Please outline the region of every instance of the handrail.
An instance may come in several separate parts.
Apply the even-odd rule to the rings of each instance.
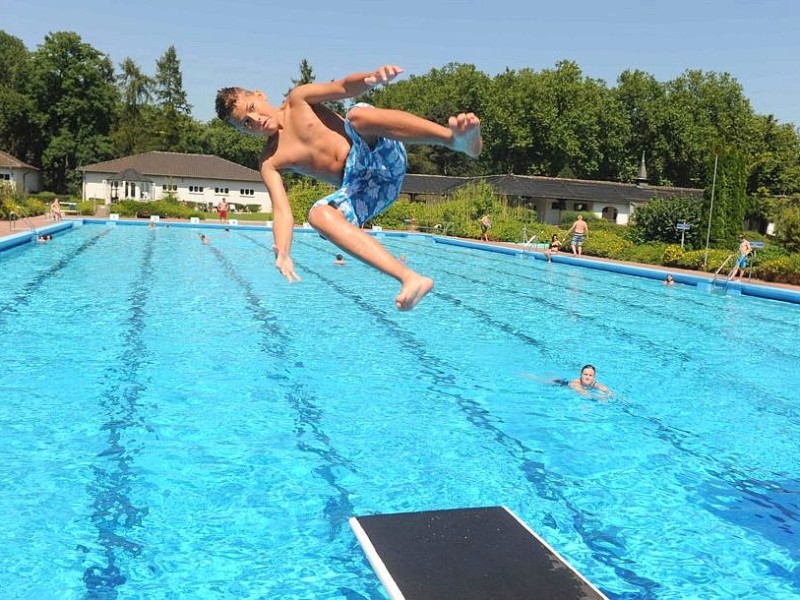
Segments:
[[[533,234],[532,236],[528,237],[528,230],[527,226],[524,226],[521,233],[521,244],[524,248],[529,248],[536,242],[538,238],[538,234]]]
[[[21,218],[26,224],[31,231],[35,234],[37,233],[37,229],[35,225],[31,220],[28,214],[20,207],[18,206],[16,207],[19,212],[11,211],[9,213],[9,229],[12,230],[16,229],[16,222]],[[12,216],[17,216],[17,218],[13,220]]]
[[[730,260],[736,255],[732,253],[725,260],[715,272],[712,280],[712,284],[716,283],[716,280],[720,272],[725,266],[728,262]]]

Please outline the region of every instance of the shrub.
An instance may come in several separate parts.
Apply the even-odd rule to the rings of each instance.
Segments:
[[[584,242],[584,253],[595,256],[610,258],[616,258],[624,256],[633,246],[631,242],[613,232],[602,229],[594,229],[590,228],[590,232]],[[571,240],[566,240],[565,246],[571,245]]]
[[[632,245],[625,250],[622,256],[616,257],[624,260],[646,264],[651,264],[658,265],[662,264],[662,260],[667,246],[662,243],[654,242],[649,244]]]
[[[668,244],[664,249],[662,257],[662,261],[664,265],[673,266],[677,266],[683,258],[685,251],[678,244]]]
[[[705,270],[703,267],[705,260],[705,250],[694,250],[684,252],[673,266],[694,270],[713,272],[717,270],[731,254],[730,251],[722,249],[709,249],[708,254],[708,261]]]
[[[793,254],[776,258],[760,263],[754,265],[754,273],[758,278],[766,281],[779,282],[796,285],[800,285],[800,254]]]
[[[77,204],[77,210],[79,215],[86,216],[93,216],[95,213],[96,206],[93,200],[89,200],[85,201],[79,201]]]
[[[309,210],[314,203],[328,195],[334,190],[333,186],[325,183],[303,178],[289,188],[287,192],[293,216],[295,223],[302,223],[306,221]]]

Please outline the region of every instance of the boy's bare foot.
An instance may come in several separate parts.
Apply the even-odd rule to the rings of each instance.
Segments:
[[[453,134],[453,140],[452,149],[466,154],[471,157],[475,158],[479,156],[482,150],[482,139],[480,133],[480,120],[474,113],[463,113],[449,118],[448,124]]]
[[[434,286],[434,281],[427,277],[414,273],[404,281],[399,294],[395,299],[396,307],[402,311],[408,311],[414,308],[417,304]]]

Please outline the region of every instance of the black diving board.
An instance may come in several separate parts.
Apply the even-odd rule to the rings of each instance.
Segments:
[[[608,600],[603,594],[584,578],[554,550],[506,507],[487,507],[352,517],[349,523],[391,600]]]

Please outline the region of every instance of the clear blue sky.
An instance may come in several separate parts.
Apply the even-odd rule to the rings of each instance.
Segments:
[[[586,77],[602,79],[611,87],[624,69],[640,69],[665,82],[688,69],[729,73],[741,84],[755,111],[800,126],[800,0],[603,0],[579,0],[555,2],[495,0],[490,2],[349,0],[323,3],[313,0],[278,3],[253,0],[142,0],[134,2],[86,0],[0,0],[0,29],[21,39],[30,50],[35,50],[51,31],[74,31],[95,48],[108,54],[116,66],[130,56],[146,74],[155,74],[155,62],[172,44],[176,47],[193,116],[205,122],[213,117],[213,100],[217,88],[232,85],[261,89],[277,103],[299,73],[300,59],[308,58],[320,82],[390,63],[402,66],[408,74],[422,74],[451,62],[472,64],[490,76],[509,68],[547,69],[563,58],[577,62]]]

